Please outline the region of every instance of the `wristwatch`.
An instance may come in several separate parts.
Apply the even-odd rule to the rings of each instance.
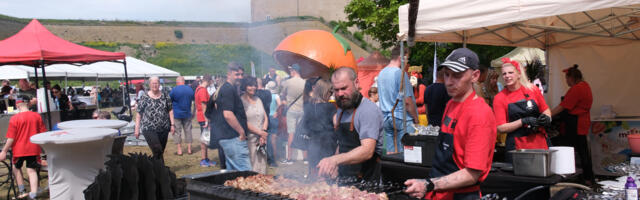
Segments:
[[[434,190],[434,185],[432,181],[428,178],[426,179],[425,180],[425,185],[426,191],[424,192],[429,192]]]

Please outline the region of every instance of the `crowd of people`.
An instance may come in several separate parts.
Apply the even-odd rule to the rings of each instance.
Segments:
[[[301,151],[311,179],[323,177],[354,177],[371,181],[381,180],[380,156],[403,151],[402,136],[413,132],[414,124],[419,124],[418,114],[424,112],[428,117],[429,124],[441,127],[430,179],[413,179],[406,181],[407,193],[415,197],[447,198],[452,197],[477,197],[479,193],[478,183],[486,178],[492,162],[497,133],[506,133],[506,150],[521,149],[547,149],[552,143],[544,128],[550,126],[552,116],[561,116],[567,123],[564,145],[574,145],[585,171],[585,180],[593,179],[585,138],[589,125],[589,112],[592,101],[591,91],[577,66],[565,69],[567,84],[571,87],[561,104],[552,109],[546,104],[541,91],[528,80],[525,70],[518,62],[505,58],[500,72],[480,66],[477,54],[466,48],[455,49],[438,68],[436,81],[425,88],[413,82],[400,67],[409,55],[408,51],[402,52],[396,47],[391,52],[391,61],[378,75],[366,98],[359,92],[360,84],[355,70],[347,67],[337,68],[328,80],[321,77],[301,78],[301,65],[293,64],[287,68],[288,77],[279,77],[272,67],[263,78],[246,76],[242,65],[235,62],[228,63],[226,75],[214,78],[206,74],[187,86],[183,77],[176,78],[176,86],[168,90],[162,90],[159,77],[149,77],[147,90],[140,84],[136,85],[135,116],[135,136],[143,135],[155,159],[162,159],[170,133],[177,148],[176,155],[182,155],[184,142],[187,154],[193,154],[192,119],[197,120],[200,129],[201,167],[218,166],[225,169],[266,173],[269,165],[292,164],[296,148]],[[46,130],[39,115],[28,108],[34,105],[35,89],[25,80],[20,80],[18,89],[7,89],[9,82],[3,82],[2,97],[13,101],[20,113],[12,117],[7,137],[8,141],[0,154],[0,159],[5,158],[7,149],[13,148],[15,168],[19,169],[25,161],[27,169],[33,169],[40,152],[35,150],[25,138]],[[46,85],[52,92],[57,107],[63,110],[74,110],[62,87]],[[103,111],[94,112],[93,119],[108,119],[111,115]],[[218,149],[218,161],[209,160],[208,149]],[[504,87],[498,87],[498,78],[502,78]],[[415,93],[421,96],[417,102]],[[403,118],[408,126],[403,126]]]

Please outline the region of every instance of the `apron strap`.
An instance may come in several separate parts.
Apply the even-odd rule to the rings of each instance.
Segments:
[[[350,127],[350,131],[354,131],[354,120],[357,109],[358,108],[354,108],[354,110],[351,117]],[[338,116],[337,124],[340,124],[341,123],[341,119],[344,111],[343,109]],[[337,129],[338,125],[334,125],[334,129]]]

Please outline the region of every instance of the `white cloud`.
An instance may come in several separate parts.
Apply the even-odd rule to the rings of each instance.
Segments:
[[[250,0],[44,0],[4,0],[0,2],[0,14],[23,18],[69,19],[137,20],[150,21],[214,21],[237,22],[246,22],[250,20]]]

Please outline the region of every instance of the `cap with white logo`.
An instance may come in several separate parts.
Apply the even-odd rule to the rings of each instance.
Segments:
[[[457,73],[458,72],[462,72],[468,69],[472,69],[476,70],[479,69],[479,61],[478,57],[476,53],[466,48],[458,48],[453,51],[438,68],[446,67]]]

